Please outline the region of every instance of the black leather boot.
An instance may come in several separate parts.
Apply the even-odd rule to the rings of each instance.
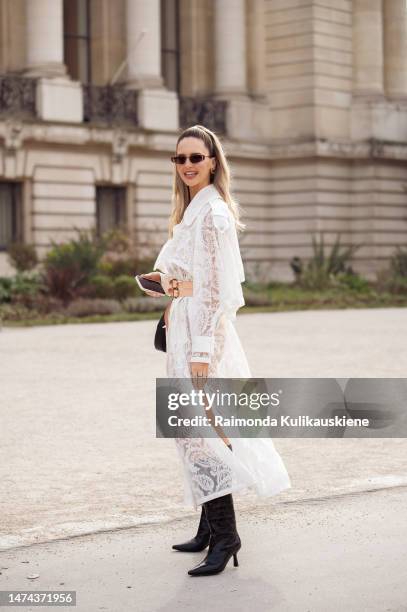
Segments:
[[[172,548],[178,551],[185,552],[200,552],[206,548],[210,542],[210,531],[208,523],[206,518],[206,514],[203,503],[202,505],[201,515],[197,533],[195,537],[188,541],[184,543],[178,544],[173,545]],[[231,451],[232,449],[232,445],[227,445]],[[212,549],[210,545],[209,550]]]
[[[234,567],[238,566],[237,553],[241,547],[241,541],[237,532],[235,515],[232,495],[228,494],[204,503],[204,507],[211,534],[210,547],[207,555],[200,563],[187,573],[192,576],[200,576],[217,574],[223,571],[230,558],[233,556],[234,562]]]
[[[199,552],[203,550],[208,546],[210,538],[210,531],[203,505],[202,504],[201,517],[196,536],[190,540],[184,543],[180,544],[176,544],[171,547],[174,549],[183,552]]]

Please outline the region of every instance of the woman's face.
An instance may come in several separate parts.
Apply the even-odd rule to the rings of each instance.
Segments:
[[[206,157],[198,163],[192,164],[189,158],[189,156],[195,153],[199,153],[209,157],[210,153],[202,140],[194,137],[185,137],[178,144],[176,152],[177,155],[184,155],[188,157],[187,161],[184,164],[176,166],[177,172],[182,180],[191,190],[192,196],[202,188],[210,184],[210,179],[211,169],[215,169],[216,163],[215,158]]]

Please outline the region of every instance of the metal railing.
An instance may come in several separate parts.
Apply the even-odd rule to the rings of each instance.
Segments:
[[[180,116],[179,114],[180,127],[185,128],[195,124],[201,124],[217,133],[225,135],[227,131],[226,122],[227,101],[214,99],[209,97],[202,98],[194,97],[180,97],[179,102]]]
[[[2,75],[0,78],[0,114],[3,116],[11,116],[21,118],[30,118],[36,116],[36,79],[32,78],[10,75]]]
[[[129,89],[122,85],[116,85],[99,86],[83,84],[84,122],[108,125],[126,125],[135,127],[139,126],[138,111],[138,91]],[[36,116],[36,91],[37,79],[33,78],[11,75],[2,75],[0,79],[0,115],[22,118],[31,118]],[[209,97],[179,97],[179,115],[180,127],[184,128],[194,124],[202,124],[218,133],[223,135],[227,133],[226,119],[227,101],[214,99]]]
[[[137,111],[138,95],[138,91],[127,89],[121,85],[96,86],[92,85],[83,85],[84,121],[86,122],[110,124],[125,124],[134,126],[138,126],[138,115]]]

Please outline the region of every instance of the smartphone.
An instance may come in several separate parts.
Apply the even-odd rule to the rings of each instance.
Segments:
[[[141,275],[137,275],[136,274],[135,279],[140,288],[140,289],[145,290],[145,289],[157,292],[162,294],[165,295],[165,292],[162,286],[159,282],[146,278]]]

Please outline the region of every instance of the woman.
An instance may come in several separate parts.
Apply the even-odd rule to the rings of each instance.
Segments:
[[[173,206],[170,221],[170,238],[161,249],[153,268],[158,271],[144,276],[160,281],[167,295],[174,298],[166,308],[167,375],[171,378],[188,378],[202,385],[209,378],[251,378],[250,369],[234,325],[237,310],[245,304],[241,284],[245,279],[237,234],[244,226],[239,219],[239,206],[230,195],[230,172],[220,141],[211,130],[196,124],[182,132],[177,141],[176,155],[171,158],[175,165],[173,189]],[[192,576],[217,574],[222,571],[232,556],[237,567],[237,553],[242,544],[237,531],[232,494],[239,490],[254,488],[259,495],[273,495],[291,486],[290,478],[270,438],[233,438],[233,450],[229,439],[221,432],[214,437],[175,438],[185,475],[185,502],[202,506],[198,530],[194,539],[173,546],[177,551],[194,552],[203,550],[209,545],[208,553],[200,563],[188,572]],[[153,297],[161,294],[147,291]]]

